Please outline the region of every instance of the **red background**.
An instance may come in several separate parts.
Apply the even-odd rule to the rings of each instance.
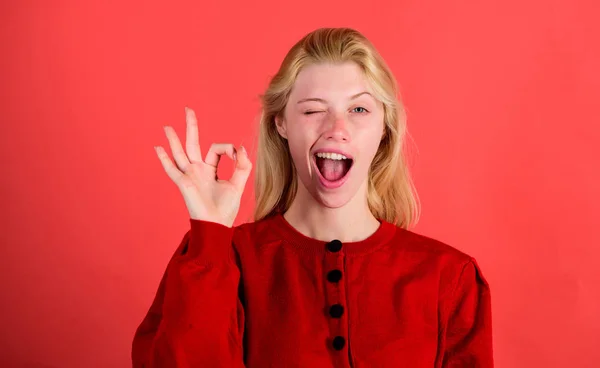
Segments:
[[[205,151],[212,142],[245,143],[255,158],[255,137],[260,94],[290,47],[307,32],[322,26],[350,26],[364,33],[376,45],[397,76],[407,109],[414,152],[413,171],[423,206],[423,216],[415,231],[440,239],[476,257],[492,287],[495,355],[498,367],[593,367],[600,359],[600,257],[598,227],[599,89],[598,12],[595,1],[337,1],[269,2],[188,1],[170,4],[154,1],[84,5],[79,1],[35,1],[3,2],[0,9],[1,46],[0,152],[2,165],[0,282],[2,289],[0,321],[0,365],[4,367],[128,367],[132,335],[151,302],[167,261],[190,224],[178,188],[166,177],[152,145],[168,145],[161,126],[169,123],[184,137],[184,105],[195,108],[201,124],[200,140]],[[253,208],[251,177],[236,224],[246,221]],[[232,166],[227,159],[223,170],[230,172]]]

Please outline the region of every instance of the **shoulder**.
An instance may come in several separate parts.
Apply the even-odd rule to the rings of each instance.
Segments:
[[[391,247],[393,251],[401,253],[403,259],[411,259],[421,266],[435,273],[437,273],[441,284],[445,284],[450,288],[458,283],[461,278],[473,278],[472,282],[479,282],[487,285],[487,281],[483,276],[482,272],[475,258],[471,255],[462,250],[457,246],[451,245],[441,240],[398,227]]]
[[[233,241],[236,245],[248,244],[254,247],[261,244],[276,242],[280,242],[280,238],[277,233],[273,229],[273,217],[269,217],[259,220],[245,223],[234,226]]]
[[[420,255],[425,258],[437,261],[437,262],[463,265],[472,260],[473,257],[456,247],[438,239],[431,237],[398,227],[393,240],[393,246],[399,251],[411,254]]]

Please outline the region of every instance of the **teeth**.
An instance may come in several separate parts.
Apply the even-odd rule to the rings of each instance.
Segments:
[[[335,153],[327,153],[319,152],[321,153],[317,153],[316,156],[321,158],[337,160],[343,160],[348,159],[347,157],[341,154]]]

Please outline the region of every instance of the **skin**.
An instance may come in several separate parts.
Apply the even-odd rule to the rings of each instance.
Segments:
[[[373,91],[360,67],[354,61],[340,64],[312,64],[303,68],[298,75],[283,114],[275,119],[279,134],[287,140],[299,180],[298,190],[294,200],[284,217],[291,225],[306,236],[325,241],[336,239],[346,242],[363,240],[375,232],[380,223],[369,210],[367,202],[367,185],[368,171],[384,133],[384,115],[383,104],[374,98]],[[336,189],[328,189],[320,185],[312,156],[315,149],[333,147],[343,150],[353,156],[353,166],[345,185]],[[317,97],[323,101],[301,101]],[[368,92],[354,98],[361,92]],[[305,115],[312,111],[317,113]]]

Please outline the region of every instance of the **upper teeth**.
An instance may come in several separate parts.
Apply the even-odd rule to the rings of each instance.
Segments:
[[[321,152],[320,152],[316,154],[317,157],[329,159],[338,160],[348,159],[347,157],[341,154],[335,153],[331,153],[325,152],[327,153]]]

